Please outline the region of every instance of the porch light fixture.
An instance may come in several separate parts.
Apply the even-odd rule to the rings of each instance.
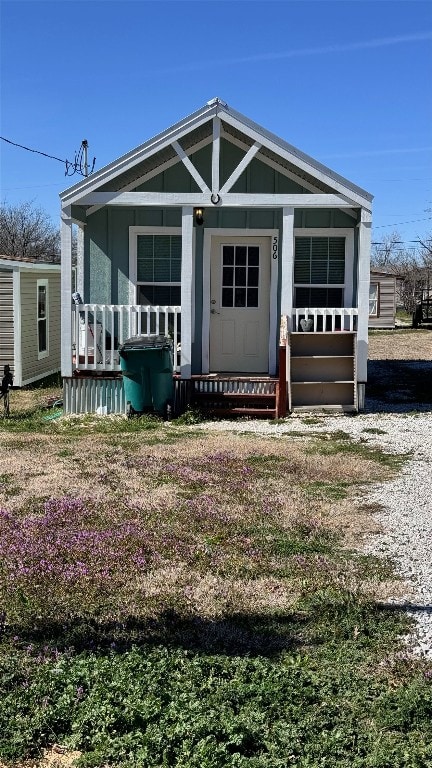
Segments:
[[[202,226],[204,219],[204,209],[200,208],[195,208],[194,211],[195,221],[198,226]]]

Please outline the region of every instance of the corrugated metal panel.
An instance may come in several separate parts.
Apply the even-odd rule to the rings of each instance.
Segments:
[[[63,379],[63,391],[64,413],[69,414],[75,414],[96,413],[98,409],[106,409],[106,413],[121,414],[126,413],[126,401],[121,378],[72,377]]]
[[[0,271],[0,372],[3,373],[4,364],[7,364],[11,366],[12,373],[14,373],[14,323],[13,300],[13,276],[12,272]]]

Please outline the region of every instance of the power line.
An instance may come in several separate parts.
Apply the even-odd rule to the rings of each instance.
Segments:
[[[402,222],[395,223],[384,225],[380,225],[376,227],[374,225],[373,229],[375,230],[376,229],[388,227],[394,227],[407,224],[415,223],[423,221],[428,221],[432,220],[432,217],[428,217],[426,218],[420,219]]]
[[[25,146],[1,136],[0,139],[12,145],[33,153],[39,154],[50,159],[53,159],[65,165],[65,176],[71,176],[77,173],[83,176],[87,176],[93,172],[96,159],[94,156],[91,170],[89,170],[87,159],[88,142],[85,140],[82,141],[81,146],[77,153],[75,153],[74,161],[64,160],[56,156]]]

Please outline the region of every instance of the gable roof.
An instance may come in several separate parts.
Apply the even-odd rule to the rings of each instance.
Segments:
[[[257,140],[261,145],[256,157],[277,165],[283,170],[298,177],[298,182],[322,192],[338,192],[349,196],[368,209],[371,207],[372,195],[277,136],[230,107],[217,97],[208,102],[205,106],[141,145],[61,193],[60,197],[63,205],[78,203],[82,197],[96,191],[109,191],[131,188],[135,180],[144,174],[153,171],[166,162],[181,162],[171,143],[181,140],[183,151],[212,141],[213,129],[212,121],[215,116],[221,119],[224,132],[224,137],[240,143],[247,151]]]
[[[21,258],[14,256],[0,255],[0,268],[5,269],[10,269],[14,271],[18,271],[21,269],[28,269],[55,270],[60,271],[61,267],[60,262],[45,261],[28,257],[26,258]]]

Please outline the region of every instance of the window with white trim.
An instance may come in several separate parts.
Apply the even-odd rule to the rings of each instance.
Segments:
[[[338,236],[295,236],[294,284],[294,307],[318,307],[344,307],[346,237]]]
[[[137,303],[144,305],[179,306],[181,302],[181,259],[182,239],[181,235],[166,234],[137,234]]]
[[[369,316],[378,316],[379,302],[379,283],[370,283],[369,292]]]
[[[48,280],[37,280],[37,326],[38,348],[38,360],[48,356],[49,352],[49,328],[48,305]]]

